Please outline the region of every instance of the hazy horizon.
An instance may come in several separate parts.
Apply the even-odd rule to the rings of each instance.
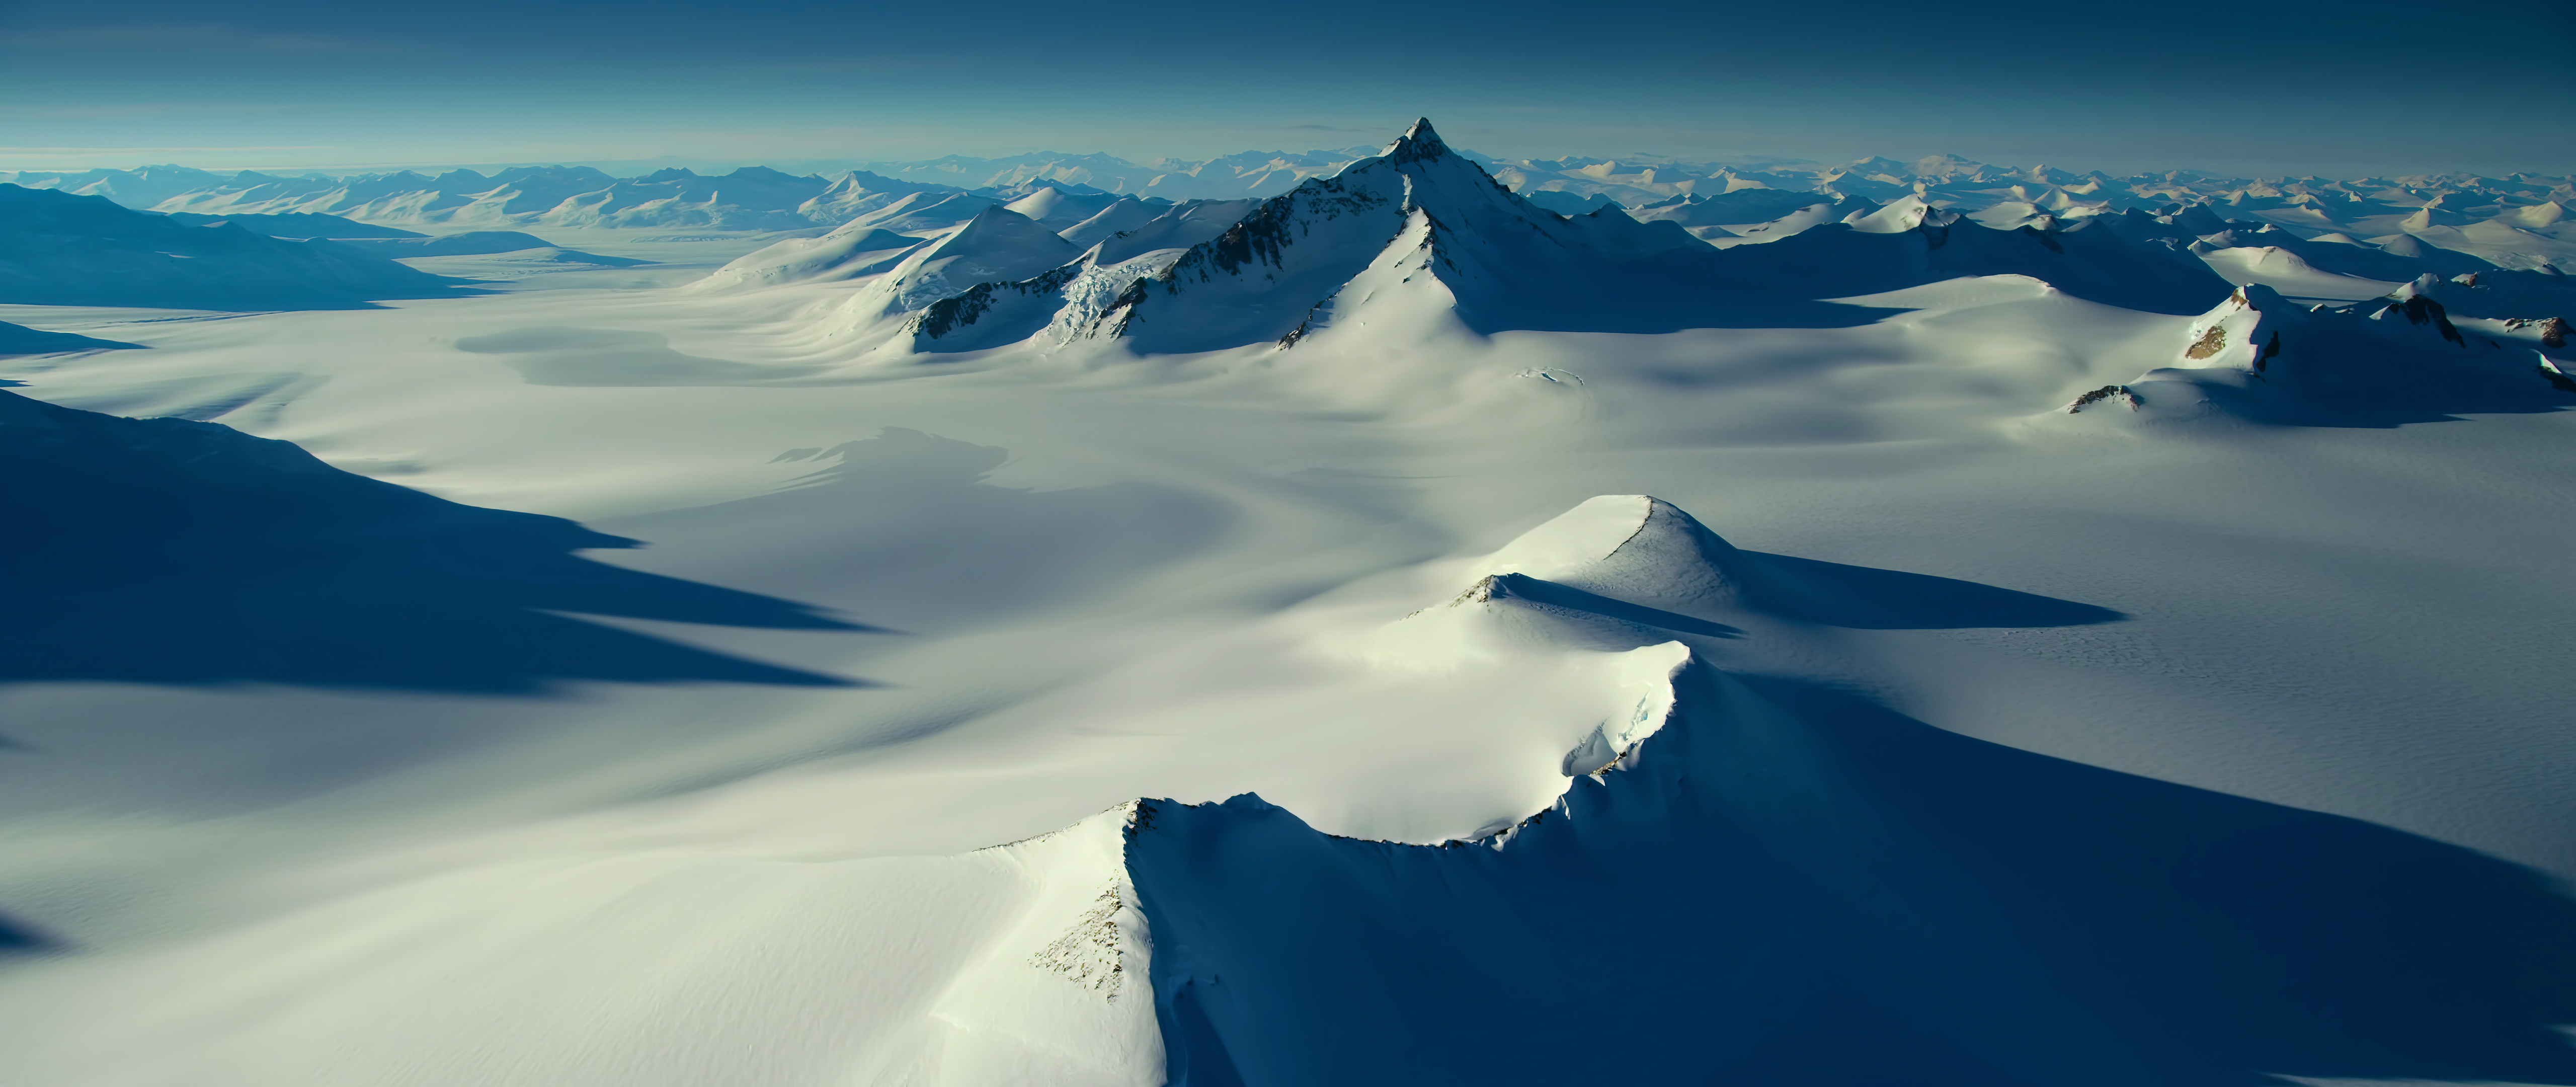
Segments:
[[[2183,168],[2250,176],[2576,173],[2576,70],[2564,51],[2524,47],[2576,33],[2567,4],[2511,0],[2447,21],[2386,0],[2338,7],[2329,20],[2298,10],[2239,12],[2197,23],[2163,14],[2080,9],[2039,18],[1926,19],[1917,9],[1874,0],[1833,11],[1648,6],[1576,19],[1548,5],[1432,5],[1395,20],[1355,3],[1216,10],[1151,2],[1094,13],[1005,3],[966,21],[935,10],[880,10],[797,0],[715,17],[680,9],[620,8],[614,18],[566,0],[449,5],[432,26],[404,12],[285,0],[230,7],[219,20],[174,0],[137,0],[108,11],[13,2],[0,9],[0,160],[19,170],[179,164],[279,170],[598,162],[744,163],[997,157],[1040,150],[1107,153],[1133,161],[1379,143],[1425,113],[1457,144],[1507,159],[1646,153],[1688,159],[1776,156],[1825,161],[1952,154],[1988,162],[2123,174]]]
[[[279,161],[194,159],[187,152],[225,150],[212,148],[126,149],[94,159],[44,162],[45,154],[0,158],[0,171],[51,173],[179,167],[220,174],[248,171],[285,176],[353,176],[410,171],[430,175],[461,169],[488,175],[511,169],[587,168],[625,179],[668,169],[686,169],[708,177],[755,166],[793,174],[826,176],[846,171],[955,159],[979,163],[1058,157],[1071,158],[1104,155],[1142,166],[1158,162],[1195,163],[1242,155],[1325,156],[1374,154],[1383,141],[1361,141],[1337,146],[1248,147],[1199,155],[1119,153],[1093,148],[1049,147],[991,149],[991,154],[941,153],[911,157],[850,155],[829,157],[755,156],[717,157],[670,154],[648,157],[581,159],[337,161],[324,159]],[[1910,164],[1949,155],[1991,165],[2018,168],[2044,166],[2080,174],[2097,171],[2114,177],[2181,172],[2262,179],[2313,176],[2331,180],[2459,174],[2570,176],[2576,167],[2560,171],[2396,170],[2292,173],[2226,170],[2189,163],[2152,165],[2132,170],[2116,170],[2052,158],[1992,158],[1947,151],[1915,156],[1879,155],[1869,152],[1811,157],[1760,153],[1685,155],[1640,148],[1622,151],[1595,149],[1526,155],[1498,155],[1460,142],[1460,151],[1499,161],[1594,159],[1646,163],[1669,161],[1694,165],[1727,165],[1746,170],[1837,165],[1881,156]],[[266,156],[303,149],[260,148]],[[177,152],[176,157],[153,158],[153,152]],[[27,150],[0,147],[0,156]],[[1403,126],[1390,127],[1390,138]]]

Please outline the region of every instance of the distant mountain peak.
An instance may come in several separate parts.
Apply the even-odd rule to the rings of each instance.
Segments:
[[[984,207],[949,239],[944,244],[960,246],[983,240],[986,236],[998,233],[1009,235],[1027,234],[1029,229],[1037,228],[1035,221],[997,201]]]
[[[1418,119],[1400,136],[1379,154],[1397,164],[1434,160],[1449,154],[1449,150],[1434,129],[1427,117]]]

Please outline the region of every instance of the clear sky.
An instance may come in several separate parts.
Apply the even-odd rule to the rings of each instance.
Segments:
[[[2576,171],[2576,0],[2202,4],[1645,3],[1604,7],[1537,0],[1035,3],[880,4],[847,0],[766,0],[750,4],[464,0],[408,5],[347,0],[0,1],[0,169],[173,162],[211,167],[330,167],[657,159],[723,164],[1100,150],[1133,159],[1379,143],[1417,114],[1431,115],[1454,142],[1494,155],[1782,155],[1831,161],[1953,153],[1988,161],[2122,172],[2183,167],[2259,174]]]

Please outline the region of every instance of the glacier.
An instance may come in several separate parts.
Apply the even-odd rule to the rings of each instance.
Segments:
[[[2576,1082],[2576,861],[2561,551],[2576,503],[2566,177],[2253,179],[1894,161],[1499,160],[1451,145],[1425,119],[1371,147],[1187,161],[1053,154],[622,178],[584,167],[287,177],[160,168],[0,175],[0,454],[11,468],[0,731],[0,1081],[82,1085],[1647,1083],[2283,1085]]]

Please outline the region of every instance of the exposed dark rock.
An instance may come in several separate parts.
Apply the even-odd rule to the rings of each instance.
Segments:
[[[2559,316],[2539,319],[2509,319],[2504,322],[2506,328],[2513,329],[2538,326],[2541,344],[2553,349],[2565,347],[2570,333],[2568,322]]]
[[[2133,411],[2138,410],[2140,402],[2134,393],[2126,385],[2107,385],[2081,395],[2066,408],[2068,414],[2080,413],[2084,408],[2117,397],[2124,398]]]
[[[999,291],[1010,291],[1025,295],[1047,294],[1059,291],[1085,270],[1082,264],[1073,262],[1023,281],[979,283],[956,295],[940,299],[924,309],[916,321],[915,330],[926,338],[937,339],[957,329],[972,325],[991,308]]]
[[[2456,345],[2465,347],[2465,340],[2449,319],[2442,303],[2420,294],[2413,294],[2400,301],[2392,302],[2388,309],[2402,312],[2411,324],[2422,325],[2429,321],[2435,325],[2445,339]]]

